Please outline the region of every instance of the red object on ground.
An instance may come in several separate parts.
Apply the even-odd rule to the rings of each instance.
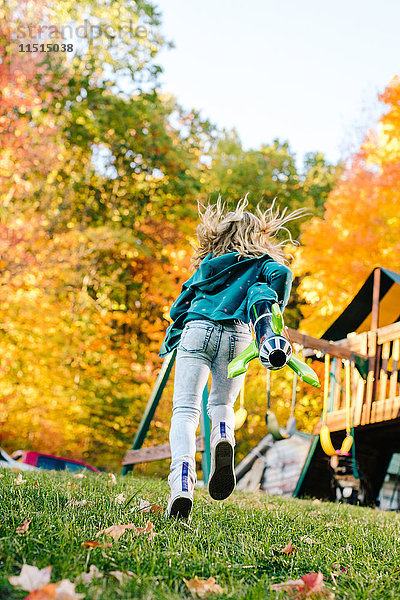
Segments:
[[[23,451],[21,455],[20,461],[37,467],[42,469],[67,470],[71,472],[77,472],[84,469],[96,472],[100,472],[98,469],[82,461],[51,455],[49,455],[33,451]]]

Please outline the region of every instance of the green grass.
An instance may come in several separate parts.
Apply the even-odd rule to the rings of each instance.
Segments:
[[[165,520],[163,514],[139,513],[138,497],[166,506],[169,485],[164,481],[133,476],[119,477],[117,485],[111,485],[106,474],[91,474],[80,480],[64,473],[36,472],[22,475],[27,483],[15,485],[16,472],[3,470],[4,477],[0,479],[0,598],[23,599],[28,593],[9,585],[8,576],[19,574],[23,562],[42,568],[52,564],[52,582],[67,578],[73,581],[93,563],[106,576],[85,587],[81,582],[76,589],[90,599],[191,599],[183,579],[215,577],[226,593],[214,597],[253,600],[284,598],[284,594],[270,591],[271,584],[297,578],[307,573],[322,570],[327,587],[335,593],[336,599],[398,599],[400,595],[400,568],[399,559],[400,519],[398,514],[342,505],[273,497],[262,493],[248,494],[236,492],[224,502],[213,502],[204,490],[196,490],[194,511],[189,526],[180,522]],[[116,523],[133,523],[142,527],[149,518],[154,524],[156,536],[151,540],[144,536],[135,537],[130,530],[108,548],[85,549],[80,543],[90,540],[113,540],[95,535],[99,530]],[[113,570],[132,571],[134,575],[122,585],[108,573]],[[298,550],[291,556],[275,554],[291,540]],[[15,529],[25,518],[32,519],[28,532],[16,535]],[[115,504],[114,499],[122,491],[128,499],[136,494],[128,506]],[[72,505],[71,499],[86,500],[91,503],[81,507]],[[331,573],[338,569],[338,563],[344,570],[333,581]],[[67,485],[72,481],[77,487]]]

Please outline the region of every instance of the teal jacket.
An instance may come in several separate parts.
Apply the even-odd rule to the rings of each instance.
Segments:
[[[293,276],[289,268],[277,262],[266,254],[259,257],[247,258],[239,257],[237,252],[233,252],[213,258],[211,253],[204,258],[199,267],[187,281],[183,284],[181,293],[170,309],[170,315],[173,322],[168,328],[159,355],[161,359],[174,349],[179,343],[182,331],[186,322],[193,319],[207,319],[218,322],[234,319],[249,323],[251,306],[260,299],[278,303],[283,311],[289,299]]]

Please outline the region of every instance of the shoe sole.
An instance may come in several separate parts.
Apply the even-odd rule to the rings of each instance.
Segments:
[[[215,466],[214,471],[209,480],[209,493],[212,498],[216,500],[224,500],[232,493],[235,488],[236,480],[233,466],[234,452],[233,446],[227,441],[219,441],[215,448]]]
[[[180,519],[188,519],[192,508],[192,499],[182,497],[178,497],[173,501],[169,515],[170,517]]]

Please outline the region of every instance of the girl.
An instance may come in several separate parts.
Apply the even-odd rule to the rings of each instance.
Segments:
[[[171,517],[188,518],[193,505],[193,491],[196,481],[195,456],[195,433],[199,423],[202,395],[211,371],[212,380],[207,409],[208,415],[212,422],[211,437],[211,470],[209,482],[209,492],[212,498],[223,501],[235,488],[234,461],[234,403],[243,384],[245,374],[229,380],[227,376],[227,364],[252,342],[250,321],[254,327],[260,316],[269,317],[272,303],[277,302],[283,312],[289,298],[293,275],[285,263],[284,244],[294,243],[284,223],[305,215],[304,208],[287,214],[271,207],[262,212],[258,203],[255,215],[244,210],[248,203],[246,194],[233,212],[227,212],[219,197],[215,206],[198,204],[200,223],[196,229],[199,244],[192,260],[196,272],[183,284],[181,293],[169,311],[173,322],[168,328],[160,353],[160,359],[178,346],[176,359],[173,400],[173,411],[169,436],[172,460],[168,479],[171,491],[166,514]],[[278,243],[276,236],[281,229],[287,231],[290,238]]]

